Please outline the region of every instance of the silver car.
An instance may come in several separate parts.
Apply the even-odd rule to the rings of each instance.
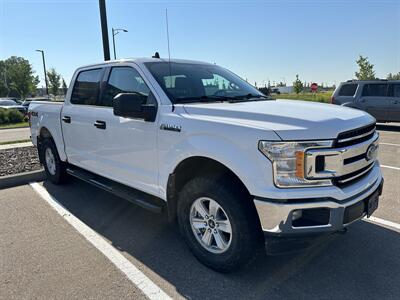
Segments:
[[[5,109],[13,109],[17,110],[23,114],[24,115],[26,114],[27,110],[24,106],[19,104],[15,101],[10,99],[5,98],[1,98],[0,101],[0,108]]]
[[[384,122],[400,122],[400,80],[395,80],[391,81],[387,80],[373,80],[369,81],[353,80],[349,80],[349,81],[341,83],[336,89],[332,97],[331,102],[333,104],[342,105],[363,110],[375,117],[377,121]]]

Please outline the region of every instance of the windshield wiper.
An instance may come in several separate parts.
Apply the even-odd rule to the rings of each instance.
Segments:
[[[186,97],[176,98],[177,103],[185,103],[200,102],[204,103],[211,102],[220,102],[234,100],[234,97],[218,96],[210,96],[202,95],[204,96],[194,97]]]
[[[261,101],[261,99],[266,100],[272,100],[272,98],[262,95],[254,94],[248,93],[250,94],[235,96],[229,98],[233,98],[229,101],[232,103],[239,102],[243,102],[251,100]]]
[[[205,95],[197,97],[186,97],[176,98],[177,103],[191,103],[198,102],[202,103],[213,102],[224,102],[226,101],[230,103],[243,102],[248,101],[252,101],[256,100],[261,101],[261,99],[266,100],[272,100],[272,98],[262,95],[250,94],[250,93],[246,95],[232,96],[207,96]]]

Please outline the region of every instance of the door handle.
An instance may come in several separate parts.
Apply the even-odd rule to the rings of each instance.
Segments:
[[[394,100],[393,99],[392,104],[398,104],[399,103],[398,100]]]
[[[99,129],[106,129],[106,123],[105,121],[97,120],[94,124],[94,126],[98,128]]]
[[[365,103],[367,101],[365,99],[361,99],[360,102]]]
[[[71,117],[69,116],[63,116],[62,119],[63,122],[67,123],[71,123]]]

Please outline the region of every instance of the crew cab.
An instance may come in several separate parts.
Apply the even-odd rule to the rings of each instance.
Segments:
[[[310,236],[342,231],[353,222],[370,215],[376,210],[383,185],[383,180],[377,156],[379,136],[375,129],[375,119],[363,111],[329,104],[271,99],[230,71],[214,64],[184,60],[165,60],[158,57],[112,61],[81,67],[74,74],[64,103],[50,102],[32,102],[29,107],[32,142],[36,145],[48,179],[57,184],[63,183],[70,175],[79,178],[155,212],[168,214],[169,220],[175,223],[193,254],[204,264],[218,271],[227,272],[249,264],[264,246],[271,252],[276,251],[271,246],[294,240],[304,241]],[[290,250],[298,246],[285,247]]]

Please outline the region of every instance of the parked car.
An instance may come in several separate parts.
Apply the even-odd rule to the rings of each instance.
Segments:
[[[400,80],[395,80],[391,81],[385,80],[373,80],[369,81],[349,80],[349,81],[341,83],[336,89],[330,101],[335,104],[360,109],[367,112],[380,122],[400,122]]]
[[[5,98],[1,98],[3,99],[0,99],[0,108],[7,109],[13,109],[17,110],[23,114],[25,115],[27,113],[27,109],[23,106],[19,104],[14,100],[9,99]]]
[[[295,251],[308,240],[306,236],[342,231],[355,221],[370,215],[376,210],[382,190],[383,180],[377,156],[378,134],[375,130],[375,119],[365,112],[344,107],[301,101],[270,99],[246,82],[226,69],[213,64],[191,61],[150,58],[109,62],[83,67],[75,72],[64,103],[50,102],[32,102],[29,107],[32,141],[38,148],[39,156],[49,180],[58,185],[73,176],[155,212],[166,212],[170,221],[176,220],[182,236],[193,253],[204,264],[218,271],[226,272],[250,263],[263,245],[271,254],[283,249]]]
[[[50,101],[50,99],[43,97],[42,98],[38,97],[39,98],[27,98],[23,101],[22,105],[27,109],[25,110],[28,110],[29,104],[33,101]]]

